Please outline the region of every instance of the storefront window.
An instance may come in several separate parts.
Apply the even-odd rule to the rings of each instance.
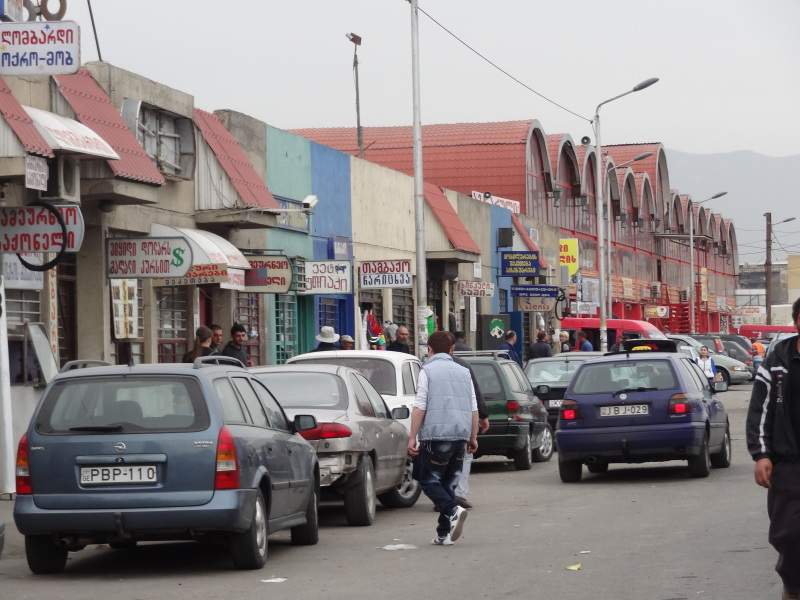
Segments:
[[[297,300],[296,296],[288,294],[278,295],[276,303],[275,328],[276,348],[276,360],[277,364],[285,364],[287,360],[297,354]]]
[[[160,287],[156,289],[157,316],[158,330],[158,362],[167,363],[181,362],[183,355],[188,351],[189,333],[189,290],[185,285],[175,287]]]
[[[248,340],[245,344],[248,354],[254,365],[262,365],[259,339],[262,332],[260,324],[259,298],[259,294],[237,291],[236,294],[236,302],[237,306],[236,311],[237,316],[236,320],[246,328],[248,332]]]
[[[26,334],[26,324],[41,321],[41,292],[37,290],[6,289],[6,305],[8,329],[8,342],[10,377],[11,385],[33,385],[42,384],[41,371],[30,338]]]

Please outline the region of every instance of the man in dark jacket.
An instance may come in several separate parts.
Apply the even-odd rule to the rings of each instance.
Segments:
[[[552,347],[547,341],[547,334],[544,330],[537,333],[537,341],[529,346],[528,351],[528,359],[530,360],[535,358],[550,357],[552,356]]]
[[[755,462],[755,483],[768,489],[767,506],[770,519],[769,541],[780,555],[775,568],[784,583],[783,600],[800,600],[800,521],[797,517],[800,512],[800,456],[798,452],[798,440],[800,436],[800,337],[794,336],[774,344],[757,373],[751,396],[746,426],[748,449]],[[792,305],[792,321],[800,333],[800,297]]]
[[[227,356],[235,358],[241,361],[245,367],[255,365],[249,357],[247,350],[244,344],[247,340],[247,330],[242,324],[236,323],[231,329],[231,340],[220,353],[224,356]]]
[[[309,352],[327,351],[338,350],[335,344],[341,338],[337,333],[336,335],[334,328],[329,326],[324,326],[320,328],[320,333],[316,336],[316,340],[320,342],[316,348]]]
[[[455,351],[471,351],[471,349],[466,343],[466,335],[464,331],[457,331],[454,333],[455,341]]]
[[[398,326],[396,333],[396,339],[386,347],[387,351],[394,351],[408,354],[412,354],[408,342],[409,333],[407,328],[403,326]]]

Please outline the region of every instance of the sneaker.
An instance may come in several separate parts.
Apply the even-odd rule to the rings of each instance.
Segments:
[[[465,509],[471,509],[473,508],[473,504],[466,499],[466,498],[458,496],[456,496],[455,499],[456,503],[461,507]]]
[[[468,515],[467,511],[463,507],[457,506],[454,513],[450,518],[450,528],[451,526],[450,538],[455,542],[461,535],[464,523]]]
[[[455,544],[454,543],[449,533],[446,537],[438,537],[438,536],[433,539],[431,543],[434,545],[441,545],[446,546]]]

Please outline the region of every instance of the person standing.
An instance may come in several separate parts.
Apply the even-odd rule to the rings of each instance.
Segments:
[[[195,341],[193,349],[183,355],[182,362],[187,363],[193,363],[198,357],[219,354],[217,350],[211,348],[212,338],[212,329],[202,326],[197,329]]]
[[[746,424],[746,434],[748,449],[755,463],[754,476],[757,484],[767,489],[767,509],[770,520],[769,541],[779,554],[776,570],[783,582],[783,600],[800,600],[800,494],[800,378],[800,337],[793,336],[774,343],[757,373],[751,394]],[[794,325],[800,334],[800,297],[792,304],[792,318]]]
[[[537,341],[529,346],[528,353],[528,360],[532,359],[546,357],[550,357],[553,355],[551,346],[547,341],[547,334],[544,330],[537,333]]]
[[[522,368],[522,362],[520,357],[514,348],[517,338],[516,334],[513,330],[509,330],[505,332],[505,342],[501,344],[500,349],[508,352],[510,358],[516,362]]]
[[[436,331],[428,338],[428,359],[420,371],[414,405],[412,409],[408,449],[410,456],[420,456],[420,471],[419,480],[423,491],[440,510],[435,536],[431,543],[435,545],[452,545],[460,536],[468,512],[455,501],[455,489],[462,469],[465,452],[474,453],[477,449],[478,416],[477,401],[469,370],[456,364],[451,357],[454,346],[454,337],[450,332]]]
[[[310,351],[311,352],[327,351],[338,350],[335,343],[340,340],[340,336],[336,334],[334,328],[329,326],[322,326],[319,333],[316,337],[316,340],[320,342],[316,348]]]
[[[622,342],[626,341],[630,338],[629,337],[628,335],[622,334],[620,337],[618,342],[611,346],[612,347],[608,350],[611,352],[618,352],[621,350],[622,346]]]
[[[244,345],[247,339],[247,333],[246,329],[242,324],[236,323],[231,327],[231,341],[228,342],[220,354],[235,358],[241,361],[244,366],[253,366],[253,362],[249,357],[246,347]]]
[[[210,348],[217,351],[219,354],[222,342],[223,336],[223,331],[222,327],[216,324],[212,324],[210,327],[212,334],[211,343]]]
[[[586,332],[580,330],[577,334],[578,347],[580,351],[586,351],[590,352],[594,350],[591,342],[588,341]]]
[[[408,342],[409,333],[407,328],[404,326],[398,326],[396,333],[396,338],[392,343],[387,346],[386,350],[405,353],[412,354]]]
[[[717,374],[717,370],[714,361],[711,357],[707,346],[702,346],[700,349],[700,357],[694,360],[703,371],[708,381],[713,390],[714,381]]]
[[[466,344],[466,335],[464,331],[457,331],[454,333],[455,341],[455,345],[454,347],[455,351],[469,351],[473,350]]]
[[[345,334],[340,336],[339,341],[339,348],[342,350],[351,350],[354,348],[354,344],[355,340],[350,336]]]
[[[560,352],[570,352],[572,349],[569,343],[569,333],[565,331],[561,331],[559,336],[561,349]]]

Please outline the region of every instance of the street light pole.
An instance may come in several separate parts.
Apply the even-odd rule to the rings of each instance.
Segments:
[[[699,201],[690,205],[689,216],[690,227],[689,228],[690,264],[690,285],[689,289],[690,311],[690,326],[691,334],[696,334],[695,297],[695,274],[694,257],[695,253],[693,236],[694,232],[694,205],[698,205],[723,196],[728,192],[720,192],[707,199]]]
[[[603,187],[604,163],[602,153],[599,112],[601,107],[606,104],[629,94],[646,88],[657,82],[659,78],[651,78],[638,84],[631,90],[602,102],[597,105],[593,122],[595,136],[597,157],[596,180],[596,193],[597,247],[598,274],[599,280],[598,284],[600,329],[600,350],[605,353],[608,348],[607,340],[606,289],[605,281],[606,275],[606,268],[602,249],[605,241],[603,228]]]
[[[363,158],[364,152],[362,130],[360,119],[360,107],[359,88],[358,67],[357,50],[363,39],[355,33],[349,33],[345,35],[354,45],[354,54],[353,65],[355,81],[356,95],[357,129],[357,141],[359,154],[359,158]]]
[[[764,213],[766,220],[766,249],[765,272],[765,292],[766,314],[766,324],[771,326],[772,310],[772,240],[772,217],[771,213]],[[789,217],[776,224],[780,224],[795,220],[795,217]]]

